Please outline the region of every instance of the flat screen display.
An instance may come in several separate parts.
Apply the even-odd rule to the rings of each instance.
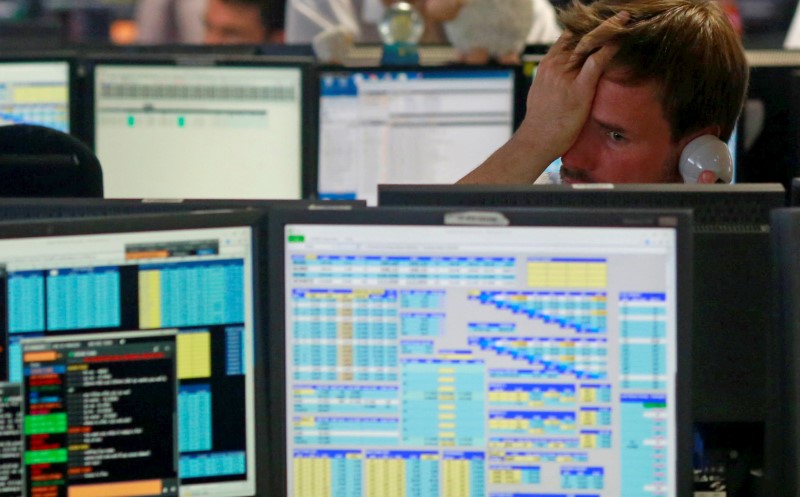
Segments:
[[[286,448],[288,496],[535,496],[677,496],[677,298],[676,231],[670,228],[522,227],[288,224],[284,227]]]
[[[299,67],[138,65],[100,63],[94,69],[94,94],[95,150],[103,166],[105,198],[161,198],[298,199],[302,197],[302,71]]]

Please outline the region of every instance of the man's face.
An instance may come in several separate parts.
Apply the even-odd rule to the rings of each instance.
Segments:
[[[576,141],[562,157],[561,177],[564,183],[660,183],[681,181],[677,165],[685,140],[672,142],[670,127],[662,112],[662,107],[656,96],[656,87],[654,82],[633,86],[622,84],[619,72],[610,71],[600,79],[589,116]]]
[[[264,43],[266,39],[266,31],[263,25],[258,6],[244,4],[236,2],[226,2],[222,0],[209,0],[205,18],[206,31],[204,40],[206,44],[255,44]]]

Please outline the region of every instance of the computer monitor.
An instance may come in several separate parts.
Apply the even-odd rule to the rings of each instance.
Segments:
[[[25,124],[34,124],[49,127],[67,133],[75,131],[73,125],[77,103],[75,97],[75,64],[69,57],[25,57],[0,57],[0,125]]]
[[[270,234],[277,255],[271,262],[272,329],[271,368],[274,441],[282,441],[285,471],[275,471],[283,480],[274,495],[301,496],[437,495],[492,496],[529,495],[689,495],[691,482],[688,390],[690,294],[689,215],[684,211],[517,210],[504,212],[380,208],[348,213],[272,212]]]
[[[175,214],[16,223],[7,223],[0,227],[0,314],[7,317],[0,322],[3,369],[14,382],[24,379],[23,339],[67,335],[87,336],[101,332],[170,329],[178,329],[178,420],[180,488],[183,496],[248,497],[259,495],[259,462],[263,461],[264,439],[257,433],[256,420],[262,417],[260,368],[261,310],[260,272],[262,211],[220,211]]]
[[[692,208],[694,215],[694,332],[692,336],[695,361],[693,365],[693,420],[697,422],[720,423],[765,423],[767,396],[764,389],[767,372],[766,337],[763,330],[774,326],[774,314],[769,311],[776,294],[770,275],[771,264],[769,233],[770,211],[785,205],[785,191],[780,184],[689,185],[675,184],[619,185],[538,185],[516,186],[460,185],[384,185],[380,187],[379,203],[383,206],[449,206],[453,207],[620,208]]]
[[[21,495],[22,491],[21,471],[22,467],[22,406],[21,385],[17,383],[5,383],[0,383],[0,496],[9,497],[17,497]]]
[[[277,62],[256,58],[179,57],[159,61],[143,56],[137,59],[97,60],[90,66],[93,84],[94,147],[104,171],[105,194],[106,198],[272,198],[297,199],[310,196],[315,186],[313,162],[307,158],[306,143],[314,128],[309,122],[308,63]]]
[[[512,135],[516,122],[515,111],[522,87],[520,68],[487,67],[430,66],[407,68],[380,68],[326,67],[319,70],[319,197],[324,198],[360,198],[374,205],[376,201],[376,185],[382,183],[453,183],[477,166]]]
[[[83,335],[66,335],[22,340],[23,363],[24,459],[24,497],[71,496],[179,497],[177,412],[179,367],[189,367],[176,348],[176,330],[140,331]]]

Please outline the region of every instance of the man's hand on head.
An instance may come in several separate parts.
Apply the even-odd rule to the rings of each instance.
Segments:
[[[564,33],[548,52],[539,65],[534,81],[528,93],[526,116],[521,127],[542,143],[542,149],[536,151],[548,160],[548,164],[566,152],[575,140],[589,117],[598,82],[617,51],[617,47],[608,43],[618,27],[627,23],[629,15],[625,12],[621,12],[603,23],[581,39],[573,51],[567,49],[571,33]]]
[[[630,16],[625,11],[609,19],[581,39],[574,50],[567,50],[570,34],[565,32],[542,60],[528,94],[526,118],[511,139],[479,166],[460,180],[459,184],[529,184],[538,178],[550,163],[565,153],[576,139],[588,118],[599,80],[618,48],[608,43],[620,26],[625,24]]]

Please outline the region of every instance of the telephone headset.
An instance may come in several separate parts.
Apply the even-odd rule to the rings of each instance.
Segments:
[[[685,183],[696,183],[701,173],[706,170],[713,171],[721,183],[731,183],[733,176],[733,161],[727,144],[714,135],[706,134],[694,139],[685,146],[681,154],[679,165],[679,170]]]

